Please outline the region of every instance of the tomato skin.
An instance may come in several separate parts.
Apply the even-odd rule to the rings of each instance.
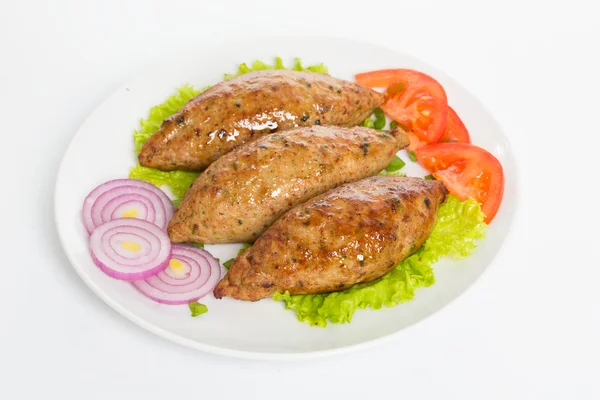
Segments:
[[[426,82],[433,83],[430,89],[433,96],[438,98],[447,100],[447,96],[442,86],[432,77],[424,73],[415,70],[407,69],[385,69],[356,74],[355,79],[358,84],[371,88],[388,88],[395,83],[402,82],[406,87],[411,86],[419,86]]]
[[[443,143],[448,142],[471,143],[470,136],[466,127],[463,122],[453,108],[449,106],[448,109],[448,119],[445,133],[439,141]]]
[[[455,111],[449,105],[448,110],[448,119],[445,133],[438,142],[441,143],[471,143],[470,136],[466,127]],[[413,151],[430,143],[422,140],[410,131],[408,134],[410,143],[407,150]]]
[[[355,79],[358,84],[371,88],[387,88],[392,83],[397,80],[400,74],[400,71],[405,71],[402,69],[386,69],[384,70],[380,70],[372,71],[361,73],[355,75]]]
[[[462,201],[472,197],[481,204],[482,212],[486,215],[485,222],[489,224],[495,216],[502,201],[504,190],[504,176],[503,169],[498,159],[486,150],[468,143],[435,143],[418,148],[415,152],[418,162],[433,174],[435,178],[443,183],[450,192]]]
[[[413,151],[413,153],[417,149],[424,146],[429,144],[428,142],[422,141],[419,137],[414,134],[410,132],[408,132],[409,142],[408,150]]]
[[[436,142],[443,136],[446,127],[448,110],[447,101],[433,97],[426,88],[416,88],[408,87],[405,91],[392,97],[381,106],[381,109],[393,120],[406,127],[423,141],[428,142]]]
[[[386,87],[386,99],[381,108],[390,118],[404,126],[421,140],[429,143],[438,141],[444,135],[448,118],[448,106],[446,93],[442,86],[432,77],[423,73],[408,69],[390,69],[374,71],[355,75],[357,83],[369,87]]]

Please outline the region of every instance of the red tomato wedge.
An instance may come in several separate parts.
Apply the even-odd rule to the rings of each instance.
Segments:
[[[413,152],[417,149],[424,146],[429,144],[428,142],[422,141],[419,137],[414,134],[410,132],[408,132],[409,142],[408,150],[413,151]]]
[[[470,136],[466,127],[455,111],[450,107],[448,107],[448,119],[445,134],[440,138],[439,143],[455,142],[462,143],[471,143]],[[427,142],[423,141],[417,136],[409,132],[408,134],[410,142],[408,149],[414,151],[419,148],[428,144]]]
[[[446,98],[446,94],[443,88],[435,79],[428,75],[418,71],[409,69],[386,69],[356,74],[355,79],[358,84],[364,86],[371,88],[388,88],[392,83],[401,82],[405,83],[406,86],[419,84],[428,81],[436,82],[440,87],[434,88],[438,91],[431,94],[437,95],[435,96]]]
[[[504,176],[501,164],[491,153],[479,147],[465,143],[438,143],[424,146],[416,150],[417,161],[432,173],[435,178],[443,183],[450,192],[462,201],[467,200],[470,196],[480,203],[484,214],[486,215],[485,222],[489,224],[495,216],[502,201],[504,190]]]
[[[446,93],[441,85],[434,79],[428,75],[417,71],[406,69],[387,69],[357,74],[355,78],[357,83],[371,88],[382,87],[386,88],[386,102],[380,107],[389,117],[409,130],[423,141],[430,143],[437,142],[444,134],[448,118],[448,106]]]
[[[452,107],[448,107],[448,119],[445,133],[440,140],[441,143],[450,142],[471,143],[470,136],[466,127],[463,122]]]

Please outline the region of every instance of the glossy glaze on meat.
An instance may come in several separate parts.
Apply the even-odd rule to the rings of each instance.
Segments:
[[[409,144],[407,132],[397,129],[388,133],[362,127],[313,126],[294,129],[263,137],[239,147],[216,161],[197,178],[182,200],[169,225],[169,236],[173,242],[197,242],[209,244],[222,243],[252,242],[285,212],[315,196],[339,185],[377,174],[388,165],[397,151]]]
[[[325,293],[344,290],[355,284],[373,281],[393,269],[399,262],[418,250],[429,236],[435,224],[439,205],[445,200],[446,190],[440,182],[418,178],[387,177],[377,176],[346,184],[316,197],[292,209],[275,222],[251,247],[235,259],[228,273],[213,291],[217,298],[228,296],[242,300],[258,300],[288,290],[292,294]]]
[[[139,161],[142,166],[157,168],[163,170],[203,170],[220,157],[240,145],[264,135],[296,127],[318,125],[353,126],[360,124],[377,107],[383,103],[383,95],[368,88],[326,75],[308,72],[275,70],[248,73],[216,85],[197,96],[171,117],[164,121],[160,129],[145,143],[139,155]]]

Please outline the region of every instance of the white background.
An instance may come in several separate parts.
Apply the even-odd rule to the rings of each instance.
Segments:
[[[361,2],[287,1],[20,1],[2,1],[0,31],[0,143],[3,189],[0,198],[0,244],[3,274],[0,283],[0,399],[144,399],[229,398],[328,398],[487,399],[600,399],[600,246],[598,194],[600,79],[600,4],[596,1],[435,1],[429,0]],[[196,43],[282,34],[339,36],[372,42],[407,52],[444,71],[481,99],[501,122],[517,156],[520,182],[520,205],[510,238],[490,270],[464,295],[441,312],[380,346],[342,356],[301,362],[257,362],[214,356],[174,345],[131,324],[95,297],[72,270],[61,250],[54,228],[52,196],[57,168],[68,143],[87,116],[117,88],[156,61],[180,52],[192,52]]]

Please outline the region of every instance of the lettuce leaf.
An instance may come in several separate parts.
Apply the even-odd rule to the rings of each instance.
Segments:
[[[192,302],[191,301],[188,305],[191,312],[191,317],[196,317],[205,313],[209,311],[208,310],[207,306],[196,301]]]
[[[265,70],[288,69],[298,71],[308,71],[317,73],[328,74],[328,69],[323,63],[306,67],[302,67],[302,62],[300,58],[294,58],[294,65],[290,68],[285,67],[281,58],[276,56],[274,65],[269,65],[258,60],[253,63],[251,67],[244,63],[239,65],[238,70],[235,74],[224,74],[224,80],[228,80],[246,73],[256,71]]]
[[[196,172],[182,171],[162,171],[157,169],[145,167],[138,165],[130,169],[129,178],[143,180],[153,184],[159,187],[163,185],[169,186],[176,197],[181,198],[200,173]]]
[[[237,254],[239,255],[245,251],[247,249],[253,246],[252,245],[251,243],[243,243],[242,247],[239,249]]]
[[[470,255],[476,247],[475,241],[485,237],[485,230],[487,226],[483,221],[485,217],[478,202],[472,198],[466,201],[462,202],[452,195],[448,195],[446,201],[439,209],[436,225],[430,236],[422,247],[420,257],[424,262],[432,264],[436,262],[441,258],[447,256],[457,259],[462,259]]]
[[[190,100],[208,88],[196,89],[192,85],[187,84],[181,87],[161,104],[152,107],[147,118],[140,121],[140,129],[133,132],[136,155],[140,151],[143,145],[160,127],[163,121],[174,114]],[[176,198],[181,198],[199,173],[182,171],[163,171],[151,168],[143,167],[138,164],[130,170],[129,178],[143,180],[158,186],[169,186]],[[235,74],[225,74],[226,80],[249,72],[270,69],[286,69],[281,58],[277,57],[274,65],[269,65],[261,61],[255,61],[250,68],[245,64],[241,64]],[[322,64],[303,67],[300,58],[295,58],[294,65],[288,69],[300,71],[310,71],[318,73],[328,73],[328,68]]]
[[[274,300],[285,302],[285,308],[296,312],[299,321],[308,323],[312,326],[326,327],[328,321],[335,323],[349,323],[356,310],[365,308],[380,309],[383,305],[391,307],[413,299],[416,288],[432,286],[435,281],[432,265],[443,257],[450,256],[458,259],[466,257],[476,247],[475,240],[484,238],[486,225],[483,221],[484,216],[478,203],[472,199],[462,202],[450,194],[440,207],[436,224],[432,233],[426,242],[416,253],[399,263],[394,270],[377,280],[367,284],[356,285],[342,292],[314,295],[291,295],[287,292],[273,295]]]
[[[401,171],[388,171],[384,169],[377,175],[384,176],[396,176],[403,177],[407,174]]]
[[[206,89],[196,90],[191,85],[187,84],[180,88],[163,103],[152,107],[147,118],[140,121],[140,129],[134,131],[135,152],[139,153],[143,145],[160,127],[163,121],[175,113],[191,99]]]

